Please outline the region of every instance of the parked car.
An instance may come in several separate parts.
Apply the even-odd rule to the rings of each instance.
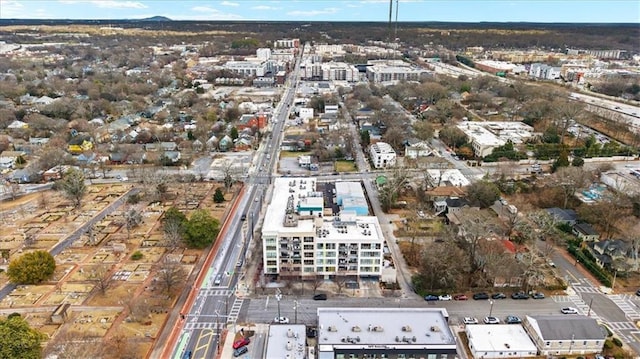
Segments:
[[[440,298],[436,295],[432,294],[429,294],[424,297],[425,302],[426,301],[438,301],[439,299]]]
[[[485,317],[483,321],[484,321],[485,324],[499,324],[500,322],[498,318],[496,317],[490,316],[486,316],[488,317]]]
[[[466,317],[463,319],[463,323],[466,324],[478,324],[478,319],[477,319],[473,317]]]
[[[508,297],[503,293],[496,293],[490,296],[492,297],[490,298],[495,299],[505,299]]]
[[[313,300],[327,300],[327,295],[322,293],[321,294],[317,294],[313,296]]]
[[[544,294],[540,292],[537,292],[532,295],[533,300],[534,299],[544,299],[545,297],[545,295]]]
[[[237,349],[247,345],[250,343],[250,339],[248,338],[242,338],[237,340],[232,344],[233,349]]]
[[[561,313],[566,314],[578,314],[578,310],[576,308],[570,307],[566,307],[561,309]]]
[[[638,289],[635,294],[638,296],[640,296],[640,289]]]
[[[276,317],[274,320],[275,323],[284,324],[288,324],[289,322],[289,318],[285,317]]]
[[[511,295],[511,298],[517,300],[529,299],[529,295],[524,292],[516,292]]]
[[[508,324],[518,324],[522,323],[522,321],[519,317],[511,315],[509,315],[508,317],[507,315],[505,322]]]
[[[461,301],[468,300],[468,297],[466,295],[462,294],[458,294],[453,297],[454,300]]]
[[[183,354],[182,359],[191,359],[192,357],[192,351],[190,350],[188,350]]]
[[[239,348],[235,350],[234,349],[233,355],[234,357],[238,357],[248,352],[248,347],[246,346],[244,346]]]
[[[489,295],[486,293],[482,292],[480,293],[476,293],[473,295],[473,299],[476,300],[484,300],[489,299]]]
[[[241,221],[245,221],[247,217],[246,214],[242,214],[241,217]]]
[[[444,294],[446,295],[440,295],[438,299],[441,301],[448,301],[452,300],[452,296],[448,294]]]

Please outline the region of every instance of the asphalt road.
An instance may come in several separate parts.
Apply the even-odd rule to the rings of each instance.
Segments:
[[[229,323],[235,323],[244,300],[235,296],[240,267],[236,265],[243,262],[253,237],[253,230],[259,218],[260,210],[267,196],[272,175],[276,168],[279,146],[282,138],[285,122],[293,102],[298,81],[299,63],[298,59],[295,69],[289,78],[285,92],[274,113],[271,138],[266,141],[266,146],[256,157],[256,161],[250,168],[249,177],[245,183],[245,191],[231,220],[228,224],[229,229],[210,268],[205,268],[208,272],[201,288],[197,288],[198,294],[183,322],[178,342],[172,353],[172,358],[181,358],[185,350],[192,350],[193,359],[214,357],[219,348],[219,338],[221,331]],[[218,284],[216,278],[222,279]],[[244,221],[241,215],[245,215]]]

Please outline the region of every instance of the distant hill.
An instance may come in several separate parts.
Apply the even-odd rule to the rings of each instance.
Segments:
[[[154,16],[148,18],[140,19],[140,21],[157,21],[155,22],[164,21],[173,21],[169,18],[164,16]]]

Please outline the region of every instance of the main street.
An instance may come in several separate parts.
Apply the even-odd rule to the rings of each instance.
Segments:
[[[294,70],[290,75],[280,102],[274,111],[271,135],[263,145],[264,150],[257,155],[249,171],[250,181],[246,181],[244,188],[237,200],[235,211],[229,214],[229,220],[225,222],[217,253],[212,253],[215,257],[208,268],[203,268],[202,271],[206,271],[199,287],[193,288],[195,298],[189,308],[181,314],[179,335],[174,347],[169,348],[172,358],[181,358],[186,351],[191,351],[193,358],[213,358],[220,349],[220,336],[227,324],[234,324],[243,305],[243,299],[236,296],[238,288],[238,279],[243,274],[239,272],[243,266],[247,250],[253,238],[254,227],[259,218],[263,202],[268,196],[268,191],[271,180],[271,175],[275,170],[284,126],[293,102],[299,77],[300,56],[298,57]],[[152,357],[162,357],[161,353]],[[169,341],[168,345],[174,344]]]

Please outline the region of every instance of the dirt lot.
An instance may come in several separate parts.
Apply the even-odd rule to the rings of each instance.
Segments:
[[[214,204],[212,198],[218,183],[200,183],[176,184],[163,201],[150,203],[144,197],[139,203],[122,205],[93,226],[93,230],[84,234],[72,245],[56,257],[57,267],[52,279],[39,285],[20,286],[0,302],[0,308],[13,308],[29,314],[24,315],[32,326],[46,333],[53,344],[70,336],[100,338],[107,347],[117,341],[118,347],[137,353],[136,357],[144,356],[159,333],[185,282],[181,279],[167,292],[156,274],[166,256],[177,262],[184,279],[191,272],[202,251],[183,248],[172,249],[161,246],[164,239],[163,229],[159,221],[165,210],[173,206],[187,214],[196,209],[205,208],[221,221],[237,189],[232,189],[225,197],[227,201],[221,204]],[[126,184],[91,186],[80,208],[74,208],[59,193],[52,191],[24,196],[12,202],[0,202],[0,250],[9,254],[9,260],[36,249],[48,250],[127,192],[131,186]],[[125,227],[124,212],[133,207],[142,214],[143,222],[128,232]],[[54,323],[51,316],[54,309],[65,302],[71,305],[64,314],[62,322]],[[8,279],[4,273],[0,273],[0,285],[8,284]],[[138,251],[142,257],[134,261],[131,255]],[[0,259],[0,267],[10,261]]]

